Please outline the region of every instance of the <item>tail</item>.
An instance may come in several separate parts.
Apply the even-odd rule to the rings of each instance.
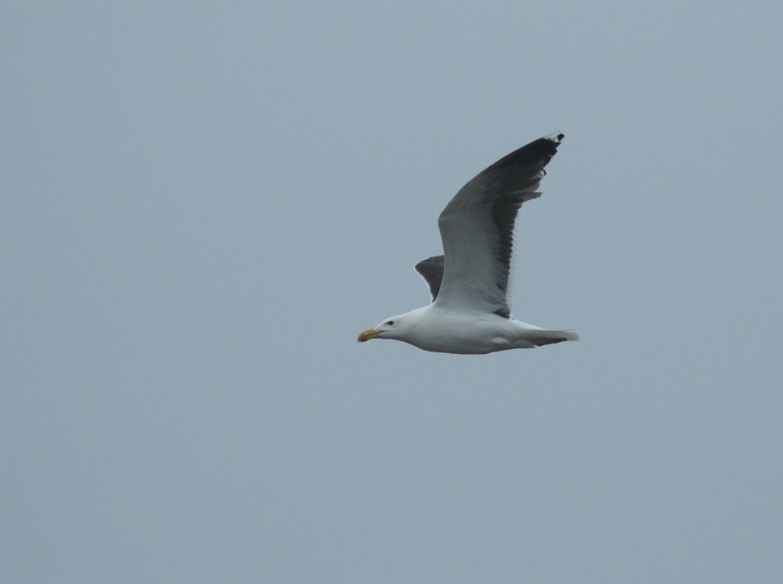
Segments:
[[[554,344],[567,341],[576,341],[580,339],[578,332],[574,330],[537,330],[527,338],[536,346],[542,346],[550,344]]]

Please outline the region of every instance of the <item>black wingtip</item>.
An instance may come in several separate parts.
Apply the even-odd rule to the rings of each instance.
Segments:
[[[560,132],[557,132],[543,137],[543,139],[549,140],[556,143],[558,145],[559,145],[564,137],[564,134]]]
[[[502,158],[485,170],[488,171],[516,165],[534,164],[540,160],[542,168],[548,163],[557,151],[557,149],[564,137],[563,133],[558,132],[540,138],[524,146]]]

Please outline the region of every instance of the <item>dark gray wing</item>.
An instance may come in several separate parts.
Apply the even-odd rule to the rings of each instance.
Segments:
[[[421,261],[415,265],[415,270],[419,273],[429,286],[431,293],[433,303],[438,295],[443,277],[444,263],[444,255],[430,257]]]
[[[512,249],[514,224],[519,209],[523,202],[541,196],[536,190],[545,173],[544,169],[556,152],[564,134],[554,134],[536,140],[504,157],[480,173],[465,185],[446,207],[439,217],[439,226],[443,243],[445,259],[443,277],[436,304],[453,310],[494,313],[506,317],[510,317],[510,309],[506,298]]]

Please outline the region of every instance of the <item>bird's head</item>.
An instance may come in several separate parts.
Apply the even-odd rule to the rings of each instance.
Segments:
[[[397,316],[388,318],[373,328],[363,331],[358,337],[358,342],[364,342],[375,338],[384,339],[395,339],[402,340],[408,328],[407,314]]]

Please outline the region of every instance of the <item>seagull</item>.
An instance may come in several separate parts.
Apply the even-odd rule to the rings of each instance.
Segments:
[[[402,341],[427,351],[460,354],[483,354],[512,349],[531,348],[579,339],[578,332],[571,330],[547,330],[511,318],[509,302],[507,296],[515,219],[522,204],[541,195],[537,188],[546,173],[544,169],[556,153],[564,135],[556,133],[531,142],[494,163],[463,186],[440,214],[438,222],[444,254],[427,258],[416,264],[415,268],[429,286],[432,298],[432,304],[385,320],[375,327],[362,332],[358,338],[359,343],[374,339],[390,339]]]

